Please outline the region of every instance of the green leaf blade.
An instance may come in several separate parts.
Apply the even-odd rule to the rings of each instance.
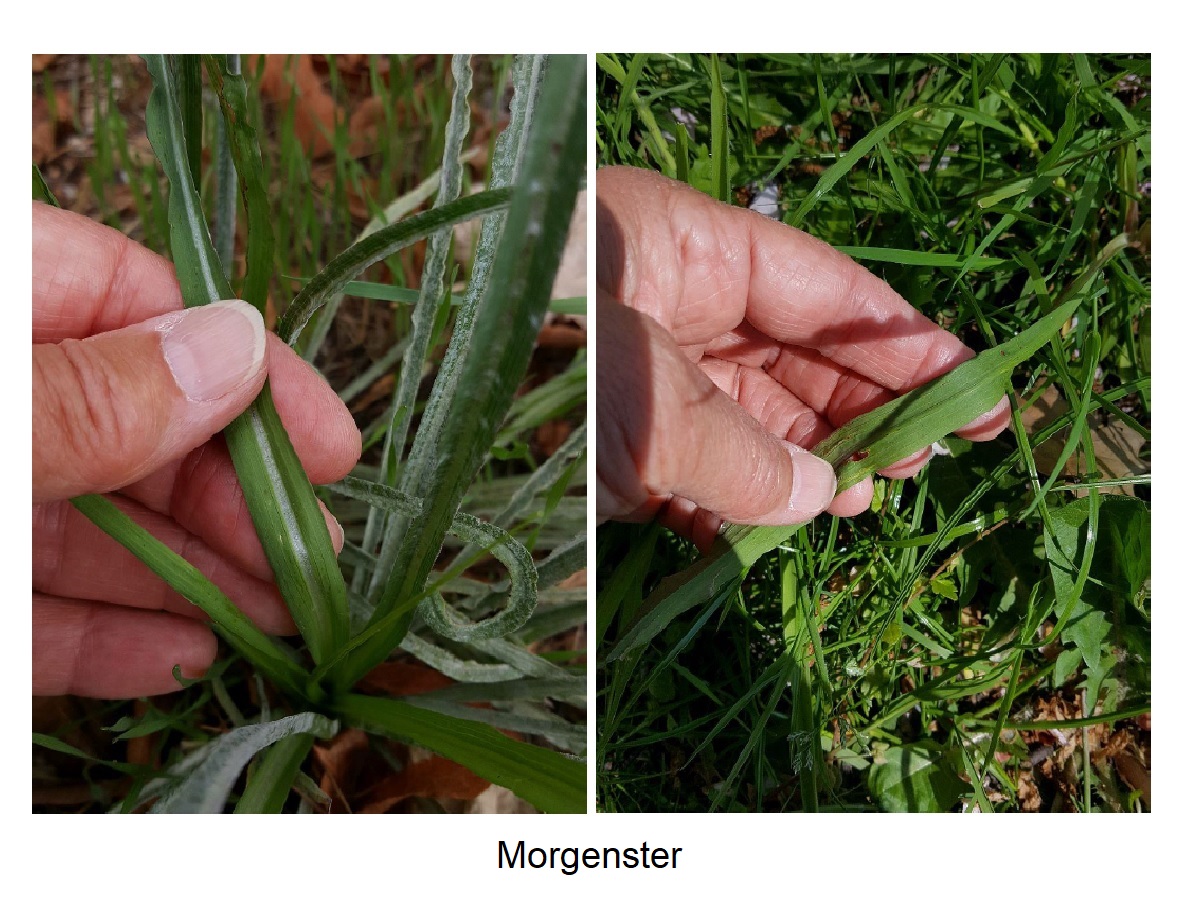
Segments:
[[[420,708],[396,699],[349,694],[335,702],[339,713],[358,727],[396,739],[418,744],[467,768],[493,783],[507,788],[542,811],[550,813],[582,813],[586,811],[586,769],[583,763],[547,749],[518,742],[481,723],[458,719],[442,713]]]
[[[265,385],[254,404],[225,429],[226,440],[257,532],[287,605],[318,665],[333,655],[334,649],[345,642],[349,628],[345,589],[327,528],[311,486],[274,407],[269,387]],[[185,127],[176,98],[177,89],[168,60],[157,54],[145,57],[155,83],[147,106],[147,131],[170,184],[169,209],[172,254],[185,305],[197,306],[234,296],[213,245],[189,166]]]

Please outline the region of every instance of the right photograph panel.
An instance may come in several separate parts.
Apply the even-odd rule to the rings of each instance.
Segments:
[[[598,592],[597,809],[610,812],[1138,812],[1151,810],[1150,349],[1151,66],[1149,54],[598,54],[597,59],[596,554]]]

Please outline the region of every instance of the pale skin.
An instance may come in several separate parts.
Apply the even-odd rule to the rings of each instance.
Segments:
[[[816,238],[753,212],[722,205],[691,188],[645,170],[608,166],[597,173],[598,388],[597,505],[599,520],[659,521],[708,550],[724,521],[752,524],[800,524],[824,511],[847,517],[868,508],[873,490],[870,478],[836,495],[830,466],[805,452],[848,420],[946,372],[975,354],[958,339],[924,317],[879,278]],[[1007,400],[957,432],[969,440],[990,440],[1003,430],[1009,417]],[[889,478],[910,477],[931,457],[929,448],[881,472]]]
[[[280,635],[296,631],[253,529],[227,450],[217,434],[254,399],[269,374],[275,403],[311,481],[334,482],[349,472],[360,453],[360,435],[348,411],[319,375],[273,335],[263,333],[261,318],[240,300],[224,320],[241,340],[228,340],[229,360],[205,357],[205,370],[182,376],[183,364],[166,363],[166,333],[183,334],[182,321],[198,322],[193,311],[183,314],[179,287],[169,263],[114,230],[37,202],[33,203],[33,692],[119,698],[164,693],[180,688],[171,671],[177,664],[186,678],[202,675],[214,660],[218,645],[202,614],[66,502],[79,494],[104,492],[132,518],[206,574],[264,630]],[[342,531],[327,513],[335,548],[341,550]]]

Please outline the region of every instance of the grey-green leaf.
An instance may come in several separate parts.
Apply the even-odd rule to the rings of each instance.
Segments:
[[[223,810],[230,792],[241,772],[257,752],[286,737],[302,733],[311,734],[321,738],[332,738],[338,730],[337,722],[311,712],[307,712],[266,723],[243,726],[218,737],[207,747],[203,759],[179,782],[167,790],[150,811],[156,813],[218,813]]]

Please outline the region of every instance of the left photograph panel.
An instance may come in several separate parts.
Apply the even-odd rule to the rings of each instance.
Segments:
[[[586,196],[587,70],[586,56],[91,56],[32,56],[33,812],[585,813],[587,798]]]

